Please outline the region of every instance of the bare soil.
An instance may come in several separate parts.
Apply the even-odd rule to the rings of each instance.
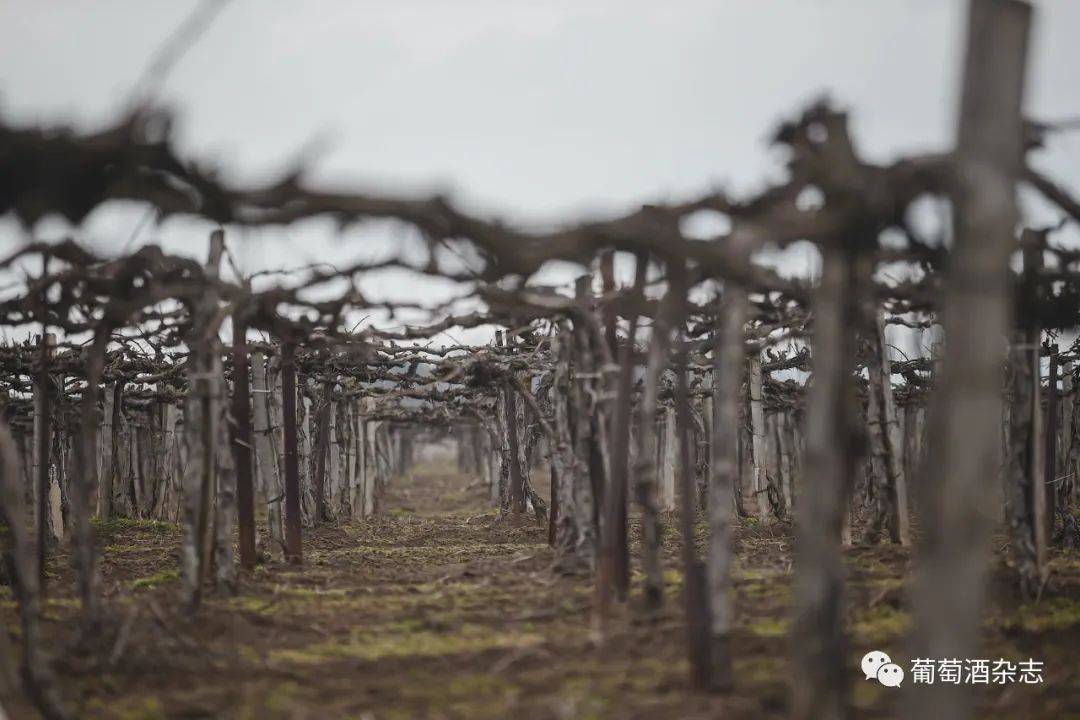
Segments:
[[[235,597],[209,597],[194,620],[176,605],[178,528],[151,521],[116,521],[99,528],[110,616],[106,626],[92,637],[78,636],[68,559],[59,553],[51,565],[46,630],[65,697],[81,719],[177,718],[302,719],[513,718],[517,720],[579,718],[781,718],[787,714],[789,671],[787,640],[792,552],[790,525],[743,522],[738,532],[737,607],[740,621],[734,639],[736,691],[722,698],[689,690],[674,517],[665,528],[666,604],[658,615],[646,618],[633,602],[621,610],[603,641],[593,630],[590,578],[554,575],[544,527],[499,518],[475,481],[427,466],[397,482],[381,516],[362,524],[328,525],[306,531],[303,567],[271,562],[242,577]],[[1020,608],[1002,560],[997,561],[983,657],[1045,660],[1044,684],[978,687],[981,718],[1080,718],[1080,556],[1055,554],[1052,577],[1038,605]],[[910,556],[905,549],[879,545],[848,550],[851,682],[857,718],[891,718],[900,692],[863,679],[857,666],[864,652],[881,648],[907,668],[904,637],[909,624],[904,583]],[[17,611],[8,588],[0,588],[0,623],[18,633]],[[17,698],[0,696],[12,720],[34,716]]]

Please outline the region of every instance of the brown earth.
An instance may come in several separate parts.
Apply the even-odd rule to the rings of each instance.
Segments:
[[[93,638],[78,638],[67,557],[57,556],[49,570],[53,593],[46,612],[46,628],[64,695],[79,718],[395,719],[416,718],[512,718],[516,720],[576,718],[778,718],[786,716],[789,666],[786,655],[792,552],[789,525],[743,522],[738,533],[737,605],[740,620],[734,640],[736,691],[727,698],[697,694],[688,688],[674,518],[668,518],[665,531],[666,603],[660,615],[645,619],[633,604],[622,611],[602,644],[591,630],[589,578],[555,576],[545,530],[528,521],[516,528],[485,504],[482,489],[458,475],[427,466],[398,481],[381,517],[362,524],[324,526],[305,534],[305,564],[300,568],[272,562],[243,577],[235,597],[209,597],[194,621],[175,606],[178,530],[170,524],[120,520],[99,528],[111,619]],[[1055,555],[1051,579],[1039,604],[1020,609],[998,561],[984,657],[1045,660],[1044,684],[977,687],[981,718],[1080,718],[1080,556]],[[909,623],[903,581],[909,552],[883,545],[848,550],[852,696],[858,718],[892,718],[898,691],[861,678],[857,662],[867,650],[882,649],[907,668],[903,637]],[[16,608],[7,588],[0,588],[0,622],[17,634]],[[0,696],[12,720],[34,715],[14,698]]]

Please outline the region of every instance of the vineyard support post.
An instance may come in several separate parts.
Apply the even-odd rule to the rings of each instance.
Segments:
[[[281,368],[283,403],[285,483],[285,559],[292,564],[302,564],[301,514],[297,438],[296,377],[295,344],[292,340],[287,340],[282,343],[281,354]]]

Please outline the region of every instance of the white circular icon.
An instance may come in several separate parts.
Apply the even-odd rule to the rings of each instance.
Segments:
[[[876,677],[881,684],[890,687],[897,687],[901,685],[905,675],[903,668],[891,662],[880,667]]]
[[[878,650],[874,650],[863,656],[861,663],[861,668],[867,680],[876,678],[878,672],[881,667],[892,662],[888,654]]]

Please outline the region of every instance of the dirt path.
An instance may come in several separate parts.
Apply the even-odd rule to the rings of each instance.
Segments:
[[[735,642],[738,693],[729,699],[710,698],[687,691],[675,540],[667,529],[667,601],[661,616],[645,621],[630,609],[601,647],[590,634],[591,583],[586,578],[554,577],[544,530],[532,525],[512,528],[485,504],[482,490],[456,475],[428,467],[398,482],[382,516],[363,525],[325,526],[305,536],[305,564],[301,569],[271,562],[243,580],[235,598],[210,598],[194,624],[174,609],[177,528],[161,523],[119,522],[102,529],[106,582],[115,616],[110,627],[87,643],[77,643],[65,621],[76,609],[69,596],[50,599],[48,628],[53,642],[72,647],[56,664],[80,718],[364,718],[388,720],[411,718],[631,718],[784,717],[791,539],[787,526],[744,525],[739,532],[738,605],[740,620]],[[1075,642],[1080,633],[1074,592],[1045,601],[1042,610],[993,626],[994,653],[1026,658],[1033,647],[1047,656],[1047,685],[987,690],[988,717],[1061,717],[1078,695]],[[907,564],[906,552],[887,547],[852,551],[852,683],[860,717],[890,718],[894,691],[857,678],[857,661],[866,650],[879,648],[903,655],[900,636],[907,626],[900,576]],[[70,588],[64,557],[57,559],[54,587]],[[0,618],[14,628],[14,603],[5,597]],[[1059,568],[1063,578],[1080,574],[1075,558]]]

